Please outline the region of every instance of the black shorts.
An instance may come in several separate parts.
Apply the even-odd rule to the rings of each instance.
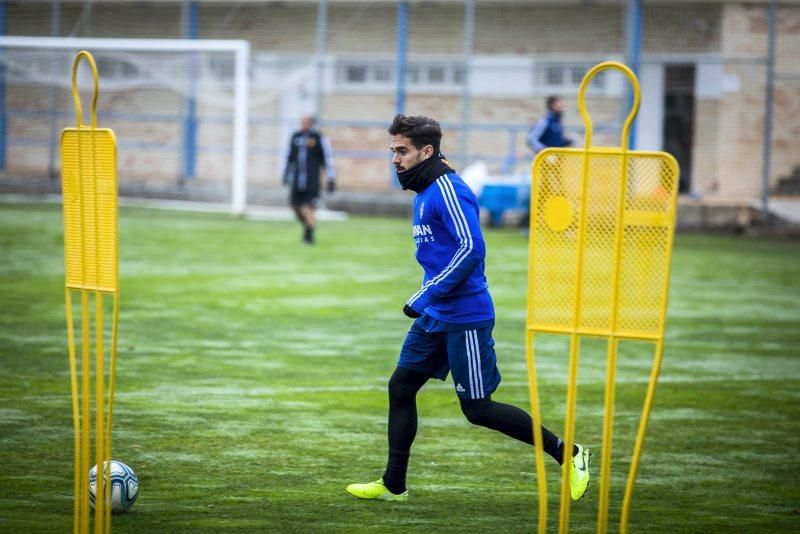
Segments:
[[[398,367],[414,370],[444,380],[451,372],[457,396],[464,399],[479,399],[488,397],[496,390],[501,380],[494,348],[495,343],[492,337],[494,321],[485,321],[472,325],[450,325],[456,328],[437,330],[436,325],[445,325],[426,315],[422,315],[412,325],[403,344],[397,364]]]
[[[292,189],[290,193],[290,198],[289,198],[291,206],[305,206],[307,205],[316,208],[318,201],[318,194],[313,192],[303,191],[297,191]]]

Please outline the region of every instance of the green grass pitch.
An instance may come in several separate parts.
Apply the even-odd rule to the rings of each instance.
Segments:
[[[221,216],[123,209],[120,218],[121,315],[113,456],[135,468],[141,484],[140,499],[128,514],[113,517],[114,532],[268,532],[405,531],[532,532],[537,518],[535,467],[531,449],[506,437],[471,425],[461,416],[451,383],[429,383],[419,397],[420,427],[409,467],[410,502],[401,504],[356,501],[344,492],[345,484],[378,478],[385,462],[386,384],[410,321],[400,312],[404,301],[418,286],[421,277],[407,220],[359,218],[320,224],[317,247],[302,247],[297,223],[253,222]],[[800,247],[797,242],[718,236],[678,235],[674,257],[665,358],[634,497],[631,532],[786,531],[800,529],[800,353]],[[63,288],[63,248],[60,206],[1,204],[0,219],[0,532],[67,532],[72,526],[72,430]],[[529,408],[524,347],[527,242],[517,231],[487,231],[487,271],[498,315],[495,336],[503,382],[494,398]],[[616,416],[611,517],[613,532],[649,367],[648,346],[622,346]],[[602,344],[587,341],[582,348],[577,439],[593,447],[598,474],[605,350]],[[566,343],[554,337],[538,346],[544,424],[562,435],[566,374]],[[597,481],[584,500],[572,506],[572,531],[596,531]],[[558,468],[548,463],[551,524],[557,520]]]

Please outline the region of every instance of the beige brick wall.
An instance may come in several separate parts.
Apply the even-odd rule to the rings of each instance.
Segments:
[[[735,87],[726,92],[720,106],[721,115],[717,137],[718,197],[737,200],[757,197],[760,191],[760,181],[762,161],[765,73],[764,66],[751,64],[745,65],[733,61],[724,65],[724,72],[733,82]],[[766,55],[767,47],[765,36],[758,28],[764,28],[764,8],[750,5],[729,5],[723,7],[722,16],[723,33],[721,51],[723,59],[740,58],[760,59]]]
[[[789,7],[781,7],[778,23],[778,36],[776,42],[776,70],[777,78],[774,90],[773,154],[771,179],[773,186],[779,178],[790,175],[795,167],[800,166],[800,5]]]
[[[763,118],[764,70],[763,66],[729,64],[724,67],[726,75],[741,81],[739,90],[726,95],[720,104],[719,128],[716,135],[717,143],[716,153],[718,189],[716,195],[721,198],[735,200],[743,200],[757,197],[760,191],[760,181],[762,160],[761,155],[763,143]]]
[[[738,201],[758,198],[762,191],[762,178],[766,81],[766,66],[755,62],[743,65],[742,58],[763,59],[767,51],[767,21],[765,7],[753,5],[724,5],[722,12],[722,54],[725,74],[730,84],[719,104],[719,116],[712,137],[716,140],[714,154],[717,187],[715,196]],[[789,173],[793,167],[800,164],[800,83],[778,80],[775,87],[771,177],[771,185],[775,184],[778,178]],[[778,74],[785,72],[800,76],[800,69],[796,60],[800,42],[797,31],[800,26],[800,7],[781,7],[779,15],[777,61]]]
[[[569,51],[615,52],[621,50],[622,14],[619,6],[585,5],[564,7],[556,6],[520,6],[516,4],[491,3],[477,6],[474,36],[476,53],[487,54],[515,53],[520,54],[542,54]]]
[[[642,36],[645,53],[681,53],[714,52],[719,50],[721,37],[720,16],[721,6],[714,4],[693,3],[675,4],[654,3],[644,2],[643,27]]]

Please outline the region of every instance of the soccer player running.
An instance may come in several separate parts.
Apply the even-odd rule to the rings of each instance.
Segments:
[[[389,380],[388,461],[382,477],[373,482],[348,485],[347,491],[358,498],[397,501],[407,501],[406,475],[411,446],[417,431],[416,394],[431,377],[444,380],[450,371],[462,411],[469,422],[498,431],[530,445],[534,445],[532,417],[520,408],[494,401],[491,396],[500,383],[492,334],[495,318],[493,304],[484,272],[485,245],[479,222],[479,207],[476,197],[439,151],[442,134],[439,123],[429,117],[396,115],[388,131],[391,136],[390,148],[401,186],[415,192],[412,233],[417,248],[416,257],[424,271],[422,287],[406,301],[403,312],[414,320],[402,347],[396,369]],[[583,497],[589,482],[589,450],[576,443],[571,452],[570,487],[572,500]],[[563,465],[563,441],[542,426],[544,450],[558,462]]]

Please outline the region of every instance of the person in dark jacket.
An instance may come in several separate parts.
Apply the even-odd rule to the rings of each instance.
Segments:
[[[571,146],[573,142],[571,139],[565,137],[563,132],[562,119],[563,110],[564,106],[563,101],[559,96],[553,95],[548,97],[546,101],[547,113],[529,132],[527,138],[527,144],[535,154],[548,147],[556,147],[558,148]]]
[[[301,121],[301,129],[293,133],[290,143],[286,165],[283,175],[284,184],[290,185],[290,204],[298,220],[303,226],[303,241],[307,244],[314,244],[314,230],[316,219],[316,209],[320,193],[320,170],[323,166],[327,173],[327,190],[331,193],[335,191],[335,171],[333,157],[330,142],[326,136],[314,128],[314,116],[302,116]]]

